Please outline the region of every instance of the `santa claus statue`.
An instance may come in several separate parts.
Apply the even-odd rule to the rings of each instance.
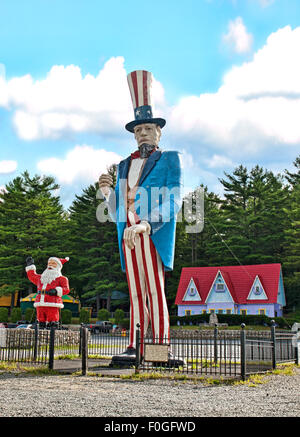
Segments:
[[[26,260],[26,271],[28,279],[37,286],[37,294],[34,306],[37,312],[37,320],[41,328],[50,327],[58,327],[59,323],[60,309],[64,307],[62,299],[62,296],[69,293],[69,283],[67,277],[62,276],[61,271],[63,264],[70,259],[67,257],[63,259],[53,257],[49,257],[47,267],[42,274],[37,274],[35,265],[32,257],[28,257]]]

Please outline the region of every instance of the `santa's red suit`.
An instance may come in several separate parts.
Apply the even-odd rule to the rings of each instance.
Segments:
[[[68,278],[61,275],[56,277],[56,278],[47,284],[43,283],[41,274],[37,274],[35,265],[33,264],[26,267],[26,271],[28,279],[37,286],[38,293],[35,300],[34,306],[37,311],[37,320],[40,322],[59,322],[59,310],[64,307],[62,297],[70,292]],[[68,260],[68,258],[64,259],[52,258],[60,261],[61,265]],[[51,290],[56,290],[56,295],[51,295],[47,294]]]

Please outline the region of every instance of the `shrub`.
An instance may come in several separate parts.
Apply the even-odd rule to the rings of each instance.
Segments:
[[[24,319],[29,322],[34,322],[36,317],[36,312],[34,308],[26,308],[24,316]]]
[[[115,323],[119,325],[122,321],[124,318],[125,313],[124,312],[122,309],[117,309],[114,314]]]
[[[22,315],[21,308],[13,308],[11,314],[11,321],[12,323],[16,323],[18,321],[22,319]]]
[[[0,308],[0,322],[6,322],[7,324],[8,320],[8,309],[6,308]]]
[[[61,311],[61,320],[62,324],[71,324],[72,318],[72,311],[68,309],[65,309]]]
[[[271,320],[275,320],[276,324],[281,328],[288,327],[286,321],[281,317],[269,317],[265,315],[250,315],[228,314],[217,314],[218,322],[221,323],[226,323],[230,326],[235,326],[243,324],[250,326],[271,326]],[[180,321],[180,325],[190,325],[188,324],[197,325],[200,323],[208,323],[210,314],[206,313],[204,314],[185,316],[170,316],[170,322],[173,326],[177,324],[177,321]]]
[[[80,311],[79,322],[82,323],[89,323],[90,319],[90,312],[88,310],[82,309]]]
[[[119,323],[120,328],[122,329],[126,329],[128,330],[130,326],[130,320],[128,319],[123,318]]]
[[[97,319],[100,321],[108,320],[110,316],[110,312],[106,309],[103,308],[99,310],[97,314]]]

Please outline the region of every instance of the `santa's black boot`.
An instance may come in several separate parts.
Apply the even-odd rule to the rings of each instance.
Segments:
[[[59,329],[59,322],[57,322],[51,321],[53,322],[49,322],[49,329],[53,328],[55,329]]]
[[[46,329],[46,322],[38,322],[38,328],[41,330]]]

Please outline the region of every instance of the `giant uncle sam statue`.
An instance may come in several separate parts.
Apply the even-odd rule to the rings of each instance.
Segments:
[[[166,122],[163,118],[153,118],[151,102],[151,89],[152,73],[141,70],[130,73],[127,77],[134,110],[135,120],[125,126],[128,131],[133,133],[138,145],[138,150],[119,163],[117,170],[117,181],[114,193],[110,188],[113,182],[111,176],[107,174],[100,175],[99,186],[107,201],[110,214],[117,224],[118,238],[122,270],[126,272],[130,295],[130,335],[128,348],[122,355],[134,359],[136,352],[136,325],[140,324],[141,336],[143,340],[151,321],[152,335],[156,342],[163,343],[169,343],[169,317],[164,288],[164,272],[173,269],[175,243],[176,217],[181,207],[182,170],[179,154],[175,151],[162,151],[158,146],[162,130]],[[143,341],[140,351],[143,355]]]

